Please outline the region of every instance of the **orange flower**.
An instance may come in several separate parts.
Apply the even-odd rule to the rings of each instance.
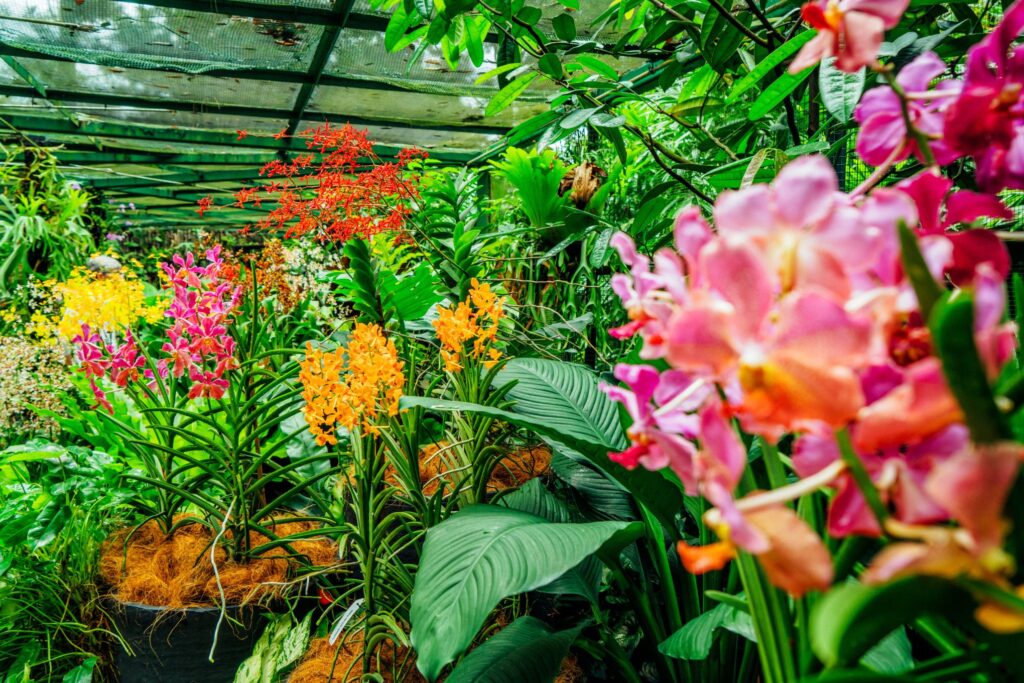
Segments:
[[[486,358],[483,362],[484,367],[489,369],[501,359],[501,352],[492,346],[496,341],[500,321],[503,316],[504,297],[498,297],[487,284],[481,284],[473,278],[468,298],[453,308],[439,308],[437,320],[433,323],[436,334],[441,344],[441,353],[447,371],[454,372],[462,369],[462,359],[468,343],[472,342],[472,355],[474,359]]]
[[[321,445],[338,443],[335,430],[338,424],[350,431],[359,427],[374,435],[379,434],[378,421],[385,413],[389,416],[396,416],[405,381],[404,363],[398,359],[397,349],[392,341],[385,338],[380,326],[357,323],[352,333],[347,349],[339,348],[331,352],[320,351],[307,344],[306,359],[301,362],[300,379],[304,387],[303,396],[306,402],[304,414],[312,434]]]

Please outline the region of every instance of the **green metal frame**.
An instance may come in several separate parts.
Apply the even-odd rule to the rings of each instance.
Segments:
[[[303,89],[308,88],[309,95],[302,102],[302,106],[291,109],[280,109],[169,100],[154,100],[146,98],[99,93],[74,92],[47,88],[43,96],[48,102],[95,104],[145,110],[219,114],[243,117],[276,118],[289,121],[288,133],[293,134],[303,119],[305,111],[315,85],[302,85]],[[429,131],[460,132],[493,135],[503,135],[510,129],[506,126],[469,124],[464,126],[456,124],[420,123],[381,118],[316,112],[304,118],[309,123],[329,121],[335,123],[350,123],[357,126],[387,126]],[[0,95],[25,98],[37,98],[41,95],[35,88],[22,86],[0,85]]]
[[[66,120],[37,116],[0,114],[0,120],[11,130],[26,133],[47,133],[74,136],[89,136],[144,140],[182,144],[208,145],[234,148],[238,147],[308,153],[308,148],[303,140],[294,138],[275,139],[272,135],[249,134],[243,138],[235,133],[133,124],[125,124],[102,121],[81,121],[76,125]],[[463,164],[474,155],[470,153],[439,151],[430,153],[432,157],[439,160]],[[380,157],[395,157],[402,148],[389,145],[375,145],[374,150]]]

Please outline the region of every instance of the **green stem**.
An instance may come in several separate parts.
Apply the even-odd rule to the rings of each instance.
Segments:
[[[860,491],[876,519],[880,529],[884,529],[885,521],[888,515],[887,511],[875,486],[861,460],[854,449],[847,430],[844,428],[836,432],[836,438],[840,449],[842,460],[848,467]]]
[[[787,479],[777,446],[760,437],[759,440],[762,453],[770,485],[772,489],[781,488],[787,484]]]

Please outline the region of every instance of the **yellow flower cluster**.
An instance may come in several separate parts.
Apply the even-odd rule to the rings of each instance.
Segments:
[[[392,341],[385,338],[380,326],[357,323],[352,333],[348,347],[326,352],[314,348],[307,343],[306,357],[300,364],[300,380],[304,388],[303,397],[306,403],[304,414],[310,430],[320,445],[337,443],[335,430],[337,424],[349,430],[361,427],[368,433],[375,435],[380,432],[376,422],[385,413],[391,417],[397,414],[405,382],[404,363],[398,359],[397,349]]]
[[[473,278],[468,298],[457,305],[454,309],[442,307],[438,309],[438,317],[433,324],[437,336],[441,344],[441,352],[447,371],[454,372],[462,369],[462,355],[466,349],[466,344],[472,341],[472,358],[479,359],[486,356],[483,365],[489,369],[501,358],[501,353],[491,345],[496,341],[500,321],[503,316],[504,297],[497,297],[488,284],[481,284]]]
[[[154,323],[162,319],[165,307],[163,302],[152,305],[146,305],[143,283],[131,271],[121,270],[111,273],[96,273],[83,268],[77,268],[66,281],[49,283],[53,295],[62,302],[61,313],[53,322],[56,334],[65,340],[69,340],[81,332],[82,325],[86,324],[95,330],[120,331],[141,320]]]

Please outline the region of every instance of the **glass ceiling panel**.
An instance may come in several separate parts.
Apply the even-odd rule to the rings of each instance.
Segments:
[[[518,101],[496,116],[483,119],[483,112],[489,100],[483,97],[427,94],[408,92],[400,93],[367,89],[357,89],[334,86],[318,86],[308,106],[308,113],[322,112],[394,121],[427,124],[448,123],[457,124],[481,124],[493,126],[511,126],[548,109],[548,104]]]
[[[150,68],[168,67],[194,73],[216,68],[270,68],[307,71],[324,28],[318,26],[223,15],[214,13],[172,9],[108,0],[88,0],[80,5],[68,0],[0,0],[0,41],[10,46],[80,61],[125,67]]]
[[[51,89],[73,92],[106,94],[128,97],[198,103],[212,106],[223,105],[254,106],[265,108],[291,110],[301,85],[295,83],[276,82],[268,87],[261,87],[260,83],[249,80],[213,77],[183,73],[179,73],[24,58],[19,58],[19,62],[40,81]],[[0,76],[4,84],[28,85],[8,68]],[[86,111],[91,108],[87,105],[76,105],[75,110]]]

